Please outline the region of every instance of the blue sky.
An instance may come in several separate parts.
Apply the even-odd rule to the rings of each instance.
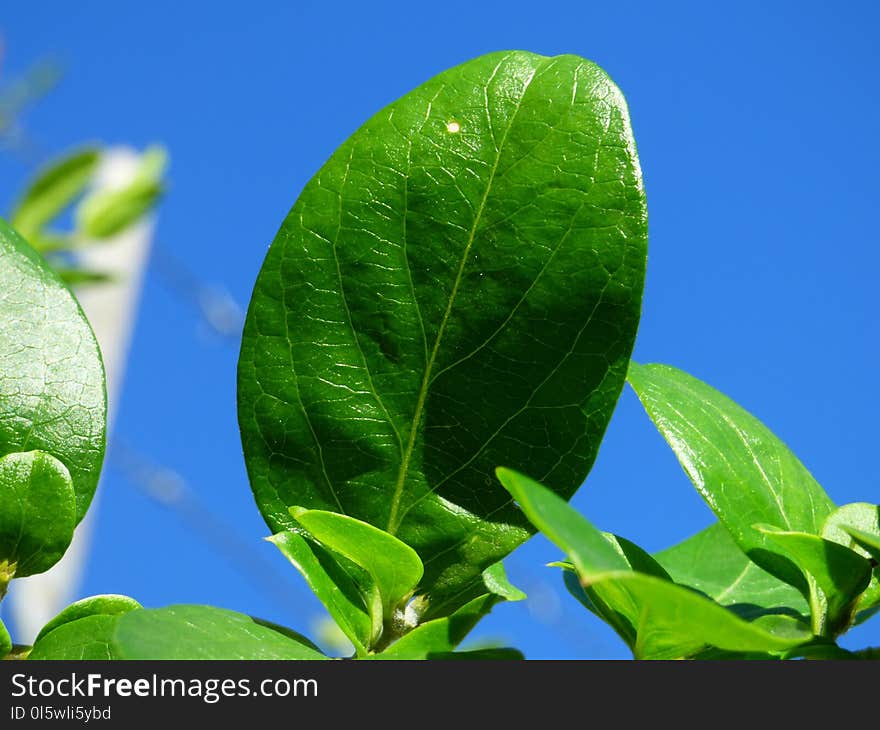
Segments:
[[[482,53],[511,48],[586,56],[606,69],[628,98],[647,189],[650,224],[649,268],[636,359],[672,363],[709,382],[749,408],[789,444],[837,502],[879,501],[873,460],[876,444],[877,279],[876,172],[879,160],[877,5],[815,3],[485,2],[444,1],[432,3],[139,3],[13,4],[0,19],[5,48],[4,76],[49,56],[62,62],[66,73],[60,87],[27,114],[25,121],[42,159],[85,141],[166,145],[171,155],[170,190],[161,207],[157,242],[206,282],[224,286],[244,307],[267,247],[303,185],[342,141],[373,113],[437,72]],[[142,494],[120,468],[107,464],[93,556],[82,593],[126,592],[148,605],[198,601],[238,609],[305,630],[320,609],[298,576],[273,551],[247,485],[235,418],[236,342],[207,337],[197,314],[153,268],[148,274],[117,423],[116,436],[181,475],[210,514],[171,512]],[[712,518],[630,392],[624,392],[594,470],[573,502],[598,525],[658,550],[708,525]],[[499,606],[474,636],[504,638],[536,658],[623,658],[628,652],[612,633],[570,599],[547,562],[558,557],[556,549],[538,537],[510,557],[508,573],[532,595],[524,605]],[[6,153],[0,156],[0,210],[6,211],[33,165]],[[880,644],[880,620],[852,633],[850,645]]]

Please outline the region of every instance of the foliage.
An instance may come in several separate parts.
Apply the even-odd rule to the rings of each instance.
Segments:
[[[447,659],[522,658],[514,648],[456,651],[468,632],[497,604],[526,597],[506,577],[502,560],[538,529],[565,551],[564,577],[573,596],[613,627],[638,658],[763,658],[851,656],[834,644],[840,633],[880,609],[877,569],[880,534],[877,505],[835,505],[790,451],[760,422],[705,384],[670,367],[629,363],[639,319],[646,260],[647,222],[645,195],[624,97],[602,70],[581,57],[509,52],[486,55],[446,71],[376,114],[347,140],[309,182],[285,219],[257,278],[244,331],[238,373],[238,415],[252,491],[276,546],[303,577],[361,659]],[[84,148],[44,170],[21,199],[11,220],[35,249],[4,223],[0,232],[0,566],[9,578],[46,569],[61,556],[94,491],[104,444],[103,374],[93,336],[70,293],[40,254],[69,252],[75,240],[112,237],[149,209],[162,191],[163,153],[149,152],[135,181],[125,189],[85,195],[100,153]],[[29,651],[30,659],[324,659],[321,649],[295,631],[222,608],[186,605],[149,609],[126,597],[108,595],[79,600],[46,625]],[[720,522],[654,557],[623,537],[600,532],[566,503],[590,470],[628,372],[629,382]],[[76,201],[74,234],[57,235],[48,224]],[[0,626],[0,654],[12,650],[9,635]]]

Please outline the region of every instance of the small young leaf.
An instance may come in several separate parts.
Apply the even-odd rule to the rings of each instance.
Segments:
[[[800,591],[763,570],[742,552],[722,524],[717,523],[676,545],[655,554],[657,561],[664,567],[675,582],[696,589],[746,619],[765,613],[782,611],[795,616],[809,616],[809,606]]]
[[[417,551],[427,569],[418,593],[425,597],[426,619],[447,615],[482,590],[481,572],[526,540],[532,530],[490,475],[498,463],[536,471],[556,493],[569,497],[588,474],[622,386],[639,319],[646,259],[647,217],[644,190],[625,100],[608,76],[586,59],[512,51],[484,56],[445,71],[376,114],[344,143],[305,187],[268,252],[250,301],[238,369],[239,422],[252,490],[272,533],[295,527],[287,509],[293,505],[344,513],[394,534]]]
[[[359,655],[365,654],[370,641],[372,632],[371,619],[357,583],[327,550],[291,531],[285,531],[268,538],[301,573],[310,587],[347,638],[351,641]]]
[[[220,660],[324,659],[324,655],[305,638],[287,629],[280,630],[243,614],[208,606],[178,605],[159,609],[138,609],[115,615],[92,615],[60,625],[37,641],[29,655],[29,659],[93,659],[170,660],[177,659]]]
[[[495,594],[486,594],[470,601],[450,616],[428,621],[414,628],[384,651],[371,657],[375,659],[430,659],[434,653],[443,654],[452,652],[455,648],[484,616],[502,599]]]
[[[877,536],[880,540],[880,505],[865,503],[852,503],[841,506],[828,517],[822,527],[821,536],[826,539],[838,543],[856,551],[868,558],[870,553],[855,543],[848,530],[853,528]]]
[[[503,563],[500,560],[483,571],[483,580],[485,585],[489,592],[502,598],[508,601],[519,601],[527,598],[526,594],[521,590],[509,582]]]
[[[92,147],[72,152],[54,161],[46,168],[40,172],[30,184],[24,195],[14,208],[10,218],[12,225],[26,238],[30,239],[40,233],[44,226],[64,210],[87,186],[100,159],[100,152]]]
[[[143,607],[137,601],[125,595],[107,594],[88,597],[75,602],[69,605],[43,627],[38,634],[35,641],[39,641],[45,635],[63,625],[93,615],[117,615]]]
[[[755,525],[756,528],[782,549],[789,558],[814,580],[816,585],[822,592],[824,600],[813,600],[812,612],[817,634],[833,636],[848,627],[852,617],[855,601],[868,586],[871,578],[871,564],[857,553],[839,544],[812,534],[782,530],[769,525]]]
[[[817,534],[835,506],[820,486],[787,447],[757,419],[721,393],[686,373],[665,365],[630,363],[628,379],[652,420],[672,448],[688,476],[741,549],[765,570],[806,592],[807,586],[803,576],[792,563],[781,556],[765,535],[753,529],[755,523],[777,524],[788,530]]]
[[[4,566],[8,576],[23,577],[48,570],[61,558],[72,540],[76,517],[76,499],[69,472],[62,463],[49,454],[39,451],[10,453],[0,458],[0,567]]]
[[[422,563],[415,551],[397,538],[367,523],[338,513],[319,510],[290,509],[299,524],[322,545],[345,556],[368,572],[372,578],[379,593],[384,618],[388,619],[404,600],[410,596],[423,574]]]
[[[77,522],[84,516],[96,487],[105,450],[106,400],[103,366],[98,346],[87,320],[69,290],[41,257],[12,229],[0,218],[0,387],[0,456],[13,452],[44,451],[59,460],[69,472],[76,498],[75,518]]]

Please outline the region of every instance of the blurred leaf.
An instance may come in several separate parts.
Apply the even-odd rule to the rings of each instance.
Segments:
[[[84,598],[69,605],[43,627],[38,634],[35,641],[39,641],[45,635],[64,624],[81,619],[87,616],[96,615],[115,615],[125,613],[142,607],[138,602],[131,598],[123,595],[105,594]]]
[[[0,660],[12,651],[13,645],[11,638],[1,618],[0,621]]]
[[[39,451],[14,452],[0,458],[0,573],[6,573],[8,577],[22,577],[43,572],[58,562],[71,542],[76,521],[76,499],[69,472],[62,463],[49,454]]]
[[[56,270],[60,278],[69,286],[73,287],[81,285],[109,283],[116,280],[114,275],[103,272],[74,268],[69,268],[62,266],[55,266]]]
[[[133,180],[126,186],[119,188],[99,190],[88,196],[77,208],[75,216],[78,231],[90,238],[103,239],[114,236],[136,222],[153,208],[164,191],[162,178],[167,162],[167,155],[161,147],[151,147],[143,154],[139,168]]]
[[[53,161],[37,175],[13,209],[10,219],[12,225],[27,239],[37,238],[44,227],[74,201],[86,188],[91,180],[100,158],[100,151],[96,148],[84,148],[67,154]]]
[[[777,524],[788,530],[817,534],[835,507],[821,487],[793,454],[766,426],[727,397],[699,380],[673,367],[630,363],[628,379],[653,422],[670,445],[688,476],[740,548],[761,567],[805,593],[809,591],[805,578],[791,562],[780,555],[767,536],[752,528],[755,523]]]

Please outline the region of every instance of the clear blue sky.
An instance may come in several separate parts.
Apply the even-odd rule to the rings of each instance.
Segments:
[[[674,363],[718,387],[758,415],[789,444],[837,502],[878,501],[876,392],[878,235],[877,231],[878,107],[878,7],[875,3],[757,2],[721,3],[588,2],[276,3],[13,3],[0,19],[5,44],[4,75],[48,56],[62,60],[66,75],[60,87],[26,116],[28,130],[46,157],[87,140],[166,145],[171,155],[171,188],[161,208],[157,240],[205,280],[223,285],[244,306],[269,242],[304,184],[340,143],[375,111],[437,72],[485,52],[513,48],[582,55],[605,67],[628,98],[647,188],[650,220],[649,268],[636,359]],[[152,606],[176,602],[209,603],[241,610],[307,631],[319,608],[299,578],[262,538],[267,532],[249,493],[235,420],[235,343],[205,337],[196,313],[175,295],[154,268],[147,278],[116,435],[184,476],[213,517],[229,525],[236,555],[262,564],[251,576],[211,539],[193,533],[184,520],[144,496],[117,467],[107,465],[94,553],[82,593],[125,592]],[[621,400],[594,470],[573,502],[600,526],[657,550],[685,537],[713,519],[628,390]],[[508,573],[532,595],[527,604],[499,606],[474,636],[505,638],[534,658],[628,657],[617,637],[568,598],[555,571],[542,565],[558,557],[557,550],[538,537],[510,557]],[[0,210],[6,210],[31,167],[5,153],[0,159]],[[880,644],[880,619],[852,634],[851,645]]]

